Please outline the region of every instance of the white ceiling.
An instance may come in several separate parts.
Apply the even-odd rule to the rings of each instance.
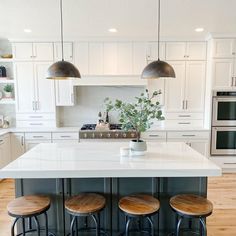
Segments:
[[[152,39],[156,39],[157,9],[157,0],[64,0],[64,8],[65,38],[70,39],[103,38],[108,38],[113,37],[123,39],[140,39],[145,38]],[[204,38],[209,33],[232,34],[236,34],[236,0],[162,0],[162,14],[161,33],[164,38]],[[0,7],[1,11],[0,18],[0,37],[12,39],[34,39],[45,40],[50,39],[59,40],[59,0],[0,0]],[[205,27],[204,33],[197,33],[193,30],[197,27]],[[118,32],[114,34],[107,32],[110,27],[118,28]],[[27,34],[22,31],[26,28],[32,29],[32,33]]]

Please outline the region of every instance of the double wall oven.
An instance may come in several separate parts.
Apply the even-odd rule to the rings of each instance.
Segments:
[[[213,95],[212,108],[212,117],[211,140],[211,155],[222,155],[220,156],[229,155],[236,155],[236,91],[214,91]]]

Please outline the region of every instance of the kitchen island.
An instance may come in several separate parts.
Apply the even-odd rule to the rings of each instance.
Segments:
[[[96,192],[104,194],[107,200],[107,205],[102,214],[101,221],[102,227],[110,233],[115,234],[123,230],[124,226],[124,217],[118,210],[118,201],[120,197],[133,193],[146,193],[151,194],[160,199],[161,207],[159,215],[154,217],[155,230],[162,235],[166,235],[173,231],[175,223],[175,216],[169,207],[168,202],[170,197],[178,193],[195,193],[203,196],[207,196],[207,176],[221,176],[221,169],[206,158],[192,149],[187,145],[183,143],[160,143],[152,142],[148,143],[148,150],[144,156],[120,157],[120,147],[127,146],[127,143],[113,142],[98,142],[94,143],[62,144],[41,144],[29,151],[0,171],[0,178],[12,178],[16,179],[16,195],[20,196],[28,194],[46,194],[52,197],[52,205],[49,211],[50,221],[50,229],[59,235],[63,235],[68,232],[69,224],[69,216],[63,211],[63,202],[66,197],[82,192]]]

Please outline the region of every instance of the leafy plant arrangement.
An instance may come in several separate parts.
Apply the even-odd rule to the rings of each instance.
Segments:
[[[150,95],[148,90],[145,90],[145,93],[141,93],[140,97],[135,97],[135,103],[127,103],[117,99],[115,102],[111,101],[109,97],[104,100],[106,108],[108,112],[114,110],[118,111],[120,113],[120,117],[119,122],[121,123],[122,127],[125,131],[131,130],[135,130],[137,137],[136,142],[141,142],[140,137],[141,132],[145,132],[153,124],[152,119],[161,120],[165,119],[162,115],[161,107],[158,101],[154,101],[157,96],[162,93],[159,91],[155,91]]]
[[[13,86],[9,84],[8,84],[4,86],[4,91],[9,93],[13,92]]]

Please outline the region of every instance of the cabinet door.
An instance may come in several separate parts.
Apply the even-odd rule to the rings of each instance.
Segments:
[[[16,86],[16,111],[21,113],[29,112],[33,112],[35,111],[34,100],[35,102],[34,83],[34,70],[33,63],[31,62],[16,62],[15,65]]]
[[[50,112],[54,112],[55,110],[55,97],[54,86],[54,82],[55,81],[46,79],[46,74],[47,70],[51,64],[50,63],[42,62],[37,62],[34,64],[35,80],[35,85],[36,97],[35,101],[37,102],[36,107],[37,112],[41,112],[43,113]]]
[[[1,155],[2,153],[1,158],[1,163],[2,167],[3,167],[10,163],[11,162],[10,147],[10,138],[8,134],[7,136],[1,137],[0,138],[0,143]]]
[[[232,59],[216,59],[214,60],[213,61],[213,72],[212,70],[213,86],[215,88],[227,88],[232,87],[234,82],[233,79],[233,74],[234,60]]]
[[[156,42],[149,42],[147,47],[147,51],[146,58],[148,63],[153,62],[151,61],[156,61],[158,58],[158,43]],[[165,50],[165,43],[161,42],[160,45],[160,51],[159,56],[160,60],[164,60],[166,59]]]
[[[14,43],[13,46],[13,58],[18,61],[29,61],[33,59],[33,44],[31,43]]]
[[[147,46],[145,42],[134,42],[133,45],[133,74],[136,75],[141,75],[141,74],[143,70],[146,66],[147,64],[147,60],[146,56],[147,54]]]
[[[89,44],[86,42],[78,42],[74,44],[74,62],[76,66],[79,70],[82,76],[83,75],[88,75],[89,67]]]
[[[16,159],[24,153],[24,133],[11,133],[11,159],[12,161]]]
[[[185,60],[186,58],[186,43],[184,42],[167,42],[166,45],[166,60]]]
[[[112,43],[110,42],[106,43],[105,41],[104,46],[104,64],[103,62],[104,68],[104,75],[116,75],[117,73],[117,43]]]
[[[70,42],[66,42],[63,44],[64,58],[67,61],[71,61],[69,62],[73,61],[73,44]],[[58,61],[62,60],[62,52],[61,43],[57,42],[59,43],[54,43],[54,60],[56,61]]]
[[[206,77],[205,66],[205,61],[193,61],[189,62],[186,62],[186,73],[185,92],[186,108],[188,112],[204,112],[204,108],[205,90]]]
[[[207,53],[206,43],[204,42],[188,42],[186,46],[186,56],[188,60],[206,60],[206,51]]]
[[[53,52],[53,43],[34,43],[33,46],[33,50],[34,60],[41,61],[53,61],[54,57]]]
[[[209,153],[208,149],[209,150],[208,142],[206,141],[192,141],[188,143],[190,144],[189,145],[195,150],[201,154],[207,157],[209,156],[208,153]]]
[[[33,148],[34,147],[41,143],[51,143],[51,140],[26,140],[25,143],[25,150],[26,152]]]
[[[89,75],[103,75],[103,43],[89,43]]]
[[[166,112],[175,112],[182,111],[183,109],[184,93],[185,73],[185,62],[183,61],[171,61],[167,62],[169,63],[173,66],[176,76],[176,78],[168,79],[165,81],[165,108]]]
[[[73,83],[74,82],[65,80],[66,81],[60,80],[62,81],[55,81],[55,85],[56,99],[56,106],[72,106],[75,104],[74,99],[74,94]]]
[[[213,57],[216,58],[231,58],[235,56],[235,39],[215,39],[213,42]]]
[[[133,70],[132,67],[132,53],[133,55],[132,48],[132,43],[118,43],[117,48],[117,74],[120,75],[131,75]]]

